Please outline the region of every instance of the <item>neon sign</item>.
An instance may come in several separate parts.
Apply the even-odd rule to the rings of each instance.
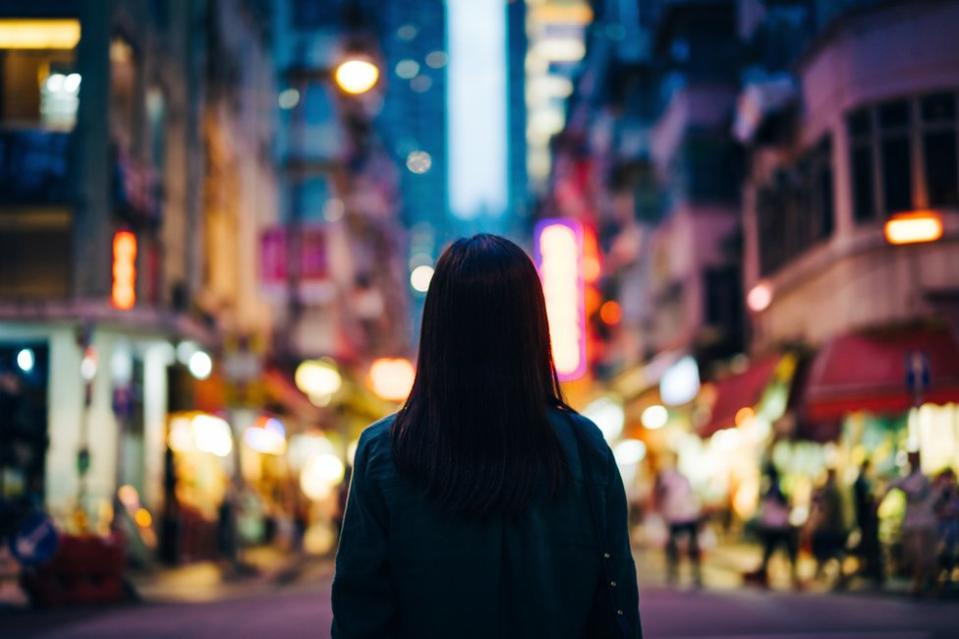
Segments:
[[[131,310],[136,302],[136,268],[137,240],[135,234],[129,231],[117,231],[113,239],[113,256],[111,302],[114,307],[121,310]]]
[[[586,369],[586,327],[583,264],[583,227],[578,221],[564,219],[548,219],[540,222],[535,229],[535,258],[543,286],[550,331],[552,354],[559,378],[564,381],[576,379],[582,376]]]

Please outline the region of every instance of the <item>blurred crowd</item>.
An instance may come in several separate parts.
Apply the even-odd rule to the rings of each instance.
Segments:
[[[922,472],[918,452],[908,456],[908,470],[900,477],[878,477],[869,461],[863,461],[853,482],[841,482],[835,469],[829,468],[816,488],[807,514],[797,509],[774,462],[767,462],[763,467],[759,501],[754,517],[737,528],[730,514],[704,507],[687,476],[668,463],[656,473],[654,489],[644,503],[633,503],[635,534],[649,546],[663,546],[668,583],[677,583],[683,557],[688,558],[693,585],[703,586],[703,555],[719,545],[739,545],[744,538],[761,548],[759,563],[741,574],[743,582],[769,588],[774,557],[784,555],[790,582],[794,589],[818,587],[845,589],[855,582],[883,590],[894,582],[907,584],[914,595],[941,594],[956,587],[959,569],[959,488],[955,471],[949,467],[931,476]],[[904,501],[904,509],[889,534],[881,534],[880,508],[888,498]],[[815,567],[804,573],[799,566],[805,561]]]

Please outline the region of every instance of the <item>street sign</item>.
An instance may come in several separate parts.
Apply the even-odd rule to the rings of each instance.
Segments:
[[[907,352],[905,360],[905,381],[907,389],[917,396],[924,392],[930,386],[931,378],[929,359],[926,353],[918,350]]]
[[[42,512],[35,512],[28,516],[15,534],[10,537],[9,544],[12,555],[23,566],[33,566],[45,563],[53,557],[57,549],[59,541],[57,532],[51,519]]]

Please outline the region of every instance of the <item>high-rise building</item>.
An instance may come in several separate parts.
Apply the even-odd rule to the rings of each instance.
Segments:
[[[383,108],[377,119],[377,128],[399,171],[399,188],[403,195],[400,214],[403,221],[411,230],[412,249],[434,258],[438,248],[453,234],[448,225],[449,172],[446,105],[448,54],[446,46],[446,12],[443,0],[399,0],[383,4],[377,12],[379,40],[383,61]]]

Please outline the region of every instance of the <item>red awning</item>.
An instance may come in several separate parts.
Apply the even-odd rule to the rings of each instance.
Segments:
[[[918,325],[855,333],[833,338],[815,356],[804,391],[803,405],[800,411],[803,419],[813,423],[834,421],[851,412],[898,413],[906,411],[914,401],[906,382],[907,357],[917,351],[925,355],[929,371],[929,386],[922,395],[922,401],[939,404],[959,401],[959,341],[947,326]]]
[[[769,383],[782,356],[777,354],[758,361],[743,372],[725,377],[715,383],[716,399],[713,405],[710,420],[698,430],[701,437],[709,437],[718,430],[734,426],[736,413],[743,408],[753,408],[759,401]]]

